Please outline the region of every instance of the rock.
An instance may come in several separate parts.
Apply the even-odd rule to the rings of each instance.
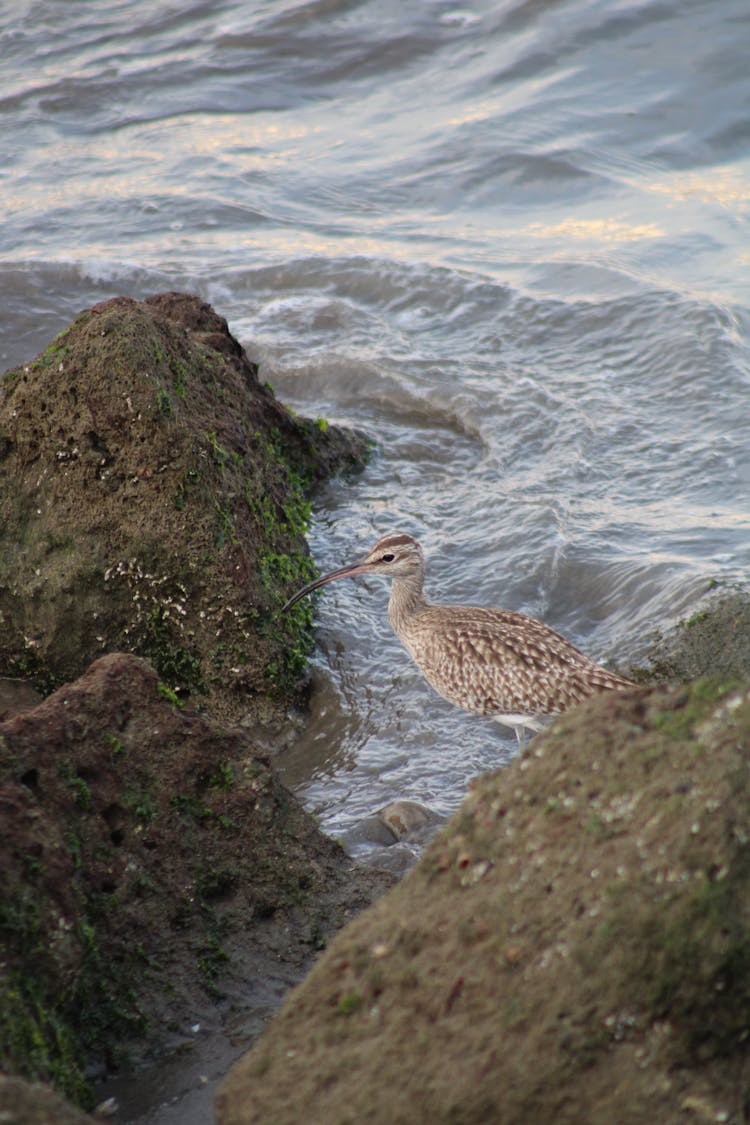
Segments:
[[[377,813],[378,817],[391,832],[396,840],[420,840],[427,837],[432,829],[440,823],[442,818],[427,807],[411,800],[400,800],[392,802]]]
[[[19,712],[33,708],[41,701],[42,697],[27,681],[8,677],[0,677],[0,721],[11,717]]]
[[[142,658],[113,653],[94,662],[80,679],[64,686],[40,704],[0,724],[0,1069],[42,1078],[82,1105],[91,1104],[83,1067],[97,1068],[100,1074],[157,1043],[163,1048],[168,1024],[175,1037],[227,988],[265,974],[270,963],[300,972],[332,932],[392,880],[375,871],[359,871],[336,844],[322,834],[254,748],[247,732],[186,709]]]
[[[5,1125],[93,1125],[95,1119],[83,1113],[68,1103],[55,1092],[38,1083],[30,1083],[16,1077],[11,1077],[0,1074],[0,1121]]]
[[[339,934],[251,1052],[233,1066],[215,1104],[218,1125],[372,1122],[436,1125],[451,1122],[626,1122],[743,1121],[748,1103],[747,1040],[750,1005],[750,689],[722,680],[671,689],[640,689],[598,697],[564,715],[509,766],[476,782],[462,807],[403,881]]]
[[[367,863],[375,863],[379,869],[388,871],[400,879],[417,862],[421,850],[445,819],[419,803],[407,800],[398,800],[356,823],[342,835],[341,842],[348,854]]]
[[[646,678],[685,682],[707,675],[743,678],[750,678],[750,596],[745,588],[736,586],[719,589],[708,594],[696,607],[690,617],[680,623],[667,635],[656,638],[649,656],[650,666]]]
[[[386,825],[378,814],[374,814],[361,819],[345,832],[342,838],[342,844],[347,850],[376,845],[383,847],[390,847],[396,843],[398,838],[390,827]]]
[[[130,651],[149,658],[168,687],[219,717],[254,719],[279,716],[295,693],[312,639],[312,608],[307,601],[283,617],[277,612],[288,596],[315,573],[304,538],[310,487],[334,471],[361,467],[367,444],[364,438],[293,416],[272,396],[219,315],[194,296],[170,292],[140,302],[120,297],[88,309],[35,360],[5,374],[0,391],[0,674],[27,677],[44,693],[82,673],[91,660],[110,651]]]
[[[442,818],[425,806],[409,800],[398,800],[358,822],[344,834],[342,841],[346,847],[362,845],[377,845],[389,847],[401,841],[423,842],[434,828],[440,823]]]

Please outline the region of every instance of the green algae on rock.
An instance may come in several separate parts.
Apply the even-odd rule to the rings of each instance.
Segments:
[[[268,964],[299,967],[341,923],[392,880],[378,872],[360,872],[337,845],[322,834],[252,745],[248,732],[186,709],[143,659],[113,653],[96,661],[79,680],[64,686],[37,706],[0,723],[0,1069],[49,1082],[81,1105],[91,1100],[83,1068],[94,1060],[102,1071],[155,1044],[164,1046],[166,1025],[183,1026],[224,989],[269,973]]]
[[[708,675],[718,675],[743,679],[750,678],[750,593],[743,585],[719,586],[701,599],[688,618],[681,621],[669,634],[657,637],[649,655],[650,667],[641,673],[639,679],[657,679],[684,682]]]
[[[0,387],[0,674],[28,677],[46,691],[80,674],[93,659],[108,651],[132,651],[149,659],[172,689],[220,717],[274,715],[293,691],[312,643],[312,611],[308,605],[282,617],[277,612],[290,593],[315,574],[305,540],[310,488],[333,472],[360,468],[368,445],[364,438],[291,415],[258,380],[257,371],[216,312],[193,296],[168,292],[140,302],[120,297],[87,310],[34,361],[6,373]]]
[[[218,1125],[379,1122],[397,1125],[497,1122],[625,1122],[744,1121],[750,1092],[746,1063],[750,1008],[750,689],[728,678],[672,689],[642,689],[592,700],[564,715],[507,768],[477,780],[463,806],[404,881],[340,933],[255,1047],[233,1068],[219,1093],[216,1110]]]

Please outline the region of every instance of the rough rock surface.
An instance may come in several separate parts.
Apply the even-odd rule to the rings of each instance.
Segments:
[[[266,973],[269,960],[301,969],[334,929],[375,896],[385,883],[382,873],[358,871],[334,842],[322,835],[266,762],[255,754],[248,733],[185,708],[142,658],[114,653],[96,661],[78,681],[65,685],[37,706],[0,723],[0,1069],[50,1081],[81,1104],[89,1100],[82,1067],[97,1061],[100,1073],[124,1060],[135,1043],[164,1042],[167,1027],[177,1038],[202,1005],[231,985],[240,996],[241,982]]]
[[[686,682],[707,674],[744,678],[750,677],[750,595],[744,586],[735,585],[720,588],[709,593],[695,608],[691,615],[665,636],[658,636],[649,654],[649,667],[645,678]]]
[[[18,1077],[10,1077],[0,1074],[0,1121],[5,1125],[91,1125],[95,1119],[83,1113],[68,1103],[56,1093],[40,1084],[26,1082]]]
[[[168,685],[218,717],[276,717],[295,686],[311,643],[311,607],[305,602],[281,618],[278,608],[314,571],[304,537],[309,506],[305,490],[334,471],[360,467],[367,443],[332,426],[293,417],[258,380],[257,371],[216,312],[193,296],[169,292],[140,302],[120,297],[88,309],[34,361],[5,374],[0,391],[0,675],[29,677],[45,692],[79,675],[95,657],[110,651],[131,651],[148,658]]]
[[[750,1090],[747,1062],[750,1002],[750,691],[734,681],[700,681],[687,688],[635,689],[594,699],[562,717],[507,768],[476,781],[462,808],[404,881],[340,933],[255,1047],[231,1071],[216,1101],[219,1125],[296,1124],[487,1122],[663,1123],[747,1121]]]

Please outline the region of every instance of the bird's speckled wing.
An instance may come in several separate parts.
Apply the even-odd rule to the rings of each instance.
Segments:
[[[411,618],[400,634],[404,644],[430,684],[450,702],[482,714],[522,714],[543,715],[558,712],[599,691],[629,687],[628,682],[599,666],[559,634],[540,621],[511,611],[470,607],[437,605],[428,607]]]

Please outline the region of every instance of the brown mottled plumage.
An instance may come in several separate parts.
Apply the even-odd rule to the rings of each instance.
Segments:
[[[393,579],[388,614],[393,629],[430,684],[447,700],[470,711],[493,716],[515,729],[520,742],[520,728],[541,729],[549,717],[598,692],[629,688],[632,684],[595,663],[556,631],[534,618],[508,610],[428,603],[423,594],[425,566],[421,546],[411,535],[396,533],[382,537],[361,562],[340,568],[303,587],[283,608],[288,608],[300,598],[332,580],[366,573],[387,575]]]

